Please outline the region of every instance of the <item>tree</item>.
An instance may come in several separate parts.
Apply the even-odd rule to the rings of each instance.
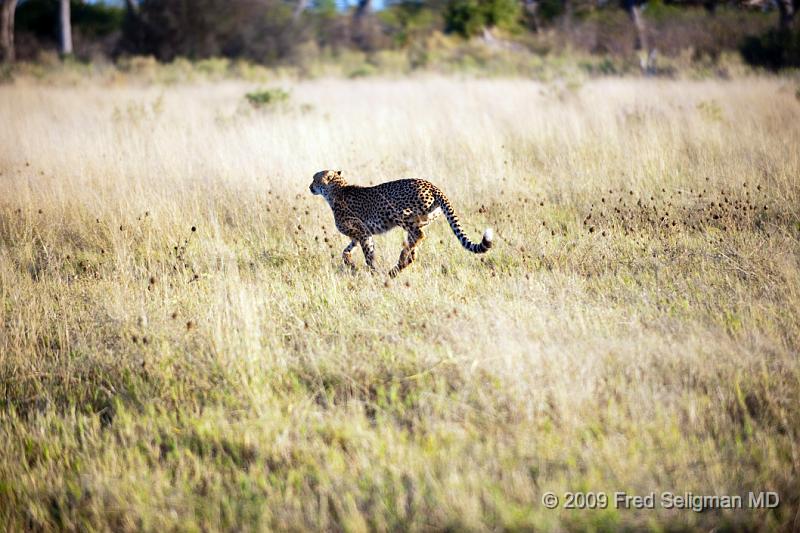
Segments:
[[[562,30],[569,32],[572,28],[574,10],[573,9],[573,4],[572,0],[562,0],[563,9],[562,22]]]
[[[14,15],[16,8],[17,0],[0,0],[0,62],[13,62],[15,59],[14,34]]]
[[[372,48],[374,41],[374,29],[370,23],[369,16],[371,12],[371,0],[358,0],[356,8],[353,13],[352,28],[353,42],[360,48],[366,50]]]
[[[790,29],[795,15],[796,9],[793,0],[777,0],[777,2],[779,13],[779,29],[786,31]]]
[[[60,0],[59,23],[60,49],[62,56],[69,56],[73,54],[72,32],[70,10],[70,0]]]
[[[522,0],[523,9],[527,23],[531,30],[535,32],[539,32],[541,24],[540,23],[538,13],[540,5],[539,0]]]
[[[645,0],[623,0],[623,6],[627,12],[634,26],[636,33],[635,49],[639,51],[640,55],[640,64],[643,72],[650,72],[654,58],[654,50],[651,50],[648,40],[647,31],[644,19],[642,15],[642,10]]]
[[[294,4],[283,0],[142,0],[135,2],[131,0],[126,2],[127,8],[119,52],[142,55],[151,55],[161,61],[170,61],[178,57],[198,59],[220,56],[232,58],[246,58],[260,63],[271,64],[290,58],[298,45],[306,40],[310,21],[305,17],[294,20]]]
[[[370,12],[371,8],[371,0],[358,0],[357,6],[354,15],[354,19],[359,20],[363,20],[366,14]]]
[[[309,1],[307,0],[297,0],[294,8],[292,17],[295,22],[299,20],[302,15],[308,7]]]

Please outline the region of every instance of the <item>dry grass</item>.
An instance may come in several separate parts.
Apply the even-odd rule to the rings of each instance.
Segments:
[[[730,82],[596,81],[580,87],[515,81],[414,80],[284,82],[292,98],[278,109],[251,109],[243,96],[256,87],[240,83],[140,88],[0,86],[0,437],[0,521],[7,529],[246,529],[567,529],[796,528],[800,486],[799,242],[800,108],[792,84],[774,78]],[[335,232],[328,206],[307,192],[312,173],[323,168],[343,168],[353,182],[365,184],[401,177],[426,177],[445,188],[474,238],[487,224],[496,228],[497,247],[482,259],[461,250],[444,222],[434,224],[415,264],[387,286],[385,276],[351,275],[339,265],[346,239]],[[780,508],[756,511],[548,510],[540,504],[541,493],[571,491],[732,493],[775,489],[782,497]],[[377,238],[380,265],[386,272],[400,252],[400,233]]]

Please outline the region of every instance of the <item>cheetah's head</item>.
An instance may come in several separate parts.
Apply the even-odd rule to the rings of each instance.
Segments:
[[[314,174],[312,182],[309,188],[312,194],[319,195],[323,195],[334,186],[342,186],[346,185],[346,182],[342,176],[342,171],[340,170],[335,171],[331,170],[323,170]]]

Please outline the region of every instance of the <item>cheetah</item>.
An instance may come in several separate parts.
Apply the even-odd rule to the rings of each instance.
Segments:
[[[361,246],[367,265],[371,271],[375,271],[373,235],[382,234],[396,227],[404,229],[408,234],[397,264],[388,273],[394,278],[417,258],[417,247],[425,237],[424,229],[443,212],[453,232],[465,249],[476,254],[486,253],[492,246],[493,233],[491,228],[486,228],[481,243],[474,243],[466,236],[446,195],[432,183],[421,179],[402,179],[368,187],[349,185],[342,176],[342,171],[323,170],[314,174],[309,192],[323,197],[332,209],[337,230],[352,240],[343,251],[343,262],[352,270],[356,267],[351,254],[357,243]]]

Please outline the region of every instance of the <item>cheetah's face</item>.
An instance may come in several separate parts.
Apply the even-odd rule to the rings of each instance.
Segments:
[[[321,195],[333,184],[343,185],[345,183],[342,177],[342,171],[324,170],[316,173],[309,188],[311,193],[317,195]]]

